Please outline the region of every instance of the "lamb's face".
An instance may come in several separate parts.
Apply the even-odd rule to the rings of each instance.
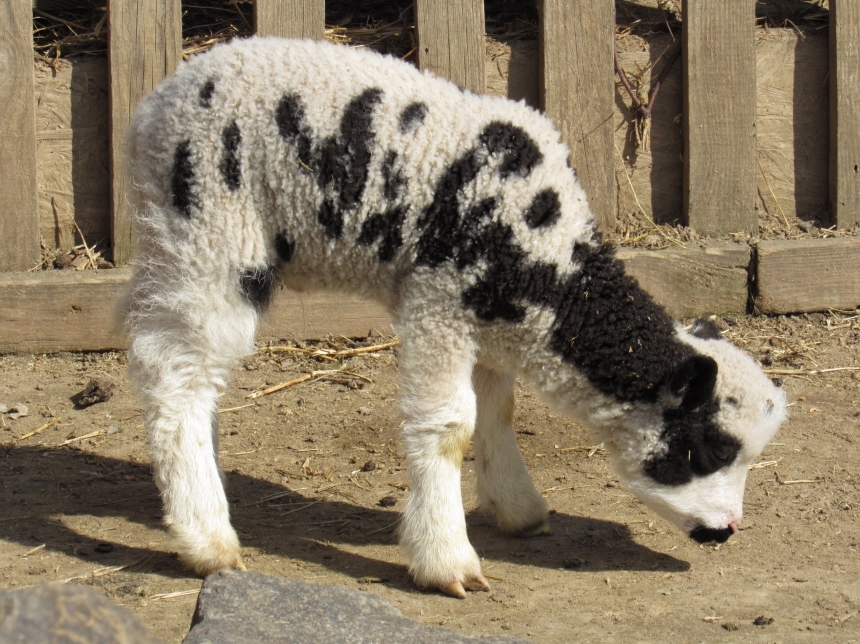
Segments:
[[[679,367],[657,405],[637,412],[638,430],[628,434],[635,437],[625,445],[614,445],[613,454],[617,462],[619,475],[633,492],[656,512],[682,529],[698,542],[725,541],[737,530],[743,514],[743,494],[749,466],[759,455],[786,417],[785,397],[750,357],[724,340],[702,333],[697,337],[679,331],[679,336],[700,354]]]

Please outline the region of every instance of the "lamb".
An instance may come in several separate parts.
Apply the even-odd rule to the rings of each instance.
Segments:
[[[217,398],[236,359],[252,351],[258,318],[278,286],[335,289],[374,298],[389,307],[401,340],[402,441],[412,488],[402,519],[399,537],[415,582],[457,597],[489,587],[468,538],[460,489],[461,461],[473,438],[480,503],[506,533],[527,536],[548,532],[548,506],[531,481],[512,432],[514,380],[519,374],[559,410],[588,426],[609,452],[620,479],[645,503],[699,542],[724,541],[739,528],[747,469],[786,417],[785,397],[752,360],[705,324],[685,333],[627,274],[599,234],[565,147],[550,121],[524,104],[469,93],[402,62],[367,51],[316,42],[257,38],[220,46],[184,64],[139,105],[128,133],[138,257],[123,311],[130,338],[130,372],[143,404],[155,475],[165,508],[165,518],[184,563],[203,575],[225,568],[244,569],[218,466]]]

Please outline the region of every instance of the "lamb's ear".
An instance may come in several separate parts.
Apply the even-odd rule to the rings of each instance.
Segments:
[[[669,380],[669,390],[672,395],[682,398],[681,408],[691,410],[699,407],[708,401],[712,396],[716,382],[718,367],[717,363],[710,356],[696,355],[687,359],[677,366]]]
[[[720,330],[714,322],[710,320],[700,318],[695,321],[690,331],[690,334],[698,338],[707,340],[710,339],[721,339],[721,334]]]

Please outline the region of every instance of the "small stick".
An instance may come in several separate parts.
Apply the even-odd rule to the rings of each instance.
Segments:
[[[75,437],[67,440],[58,445],[60,446],[65,446],[71,443],[82,440],[99,436],[105,434],[104,430],[98,430],[89,433],[79,437]]]
[[[853,371],[860,370],[860,366],[847,366],[845,367],[841,367],[811,370],[795,369],[763,369],[764,373],[775,375],[815,375],[825,373],[843,371]]]
[[[365,536],[368,536],[382,532],[395,526],[399,522],[399,518],[398,520],[388,525],[373,531],[365,533]]]
[[[262,504],[262,503],[284,497],[293,494],[292,490],[279,493],[265,497],[257,502],[245,504],[241,507],[250,507]]]
[[[188,589],[190,590],[179,591],[168,593],[162,593],[154,595],[149,598],[155,601],[161,599],[168,599],[191,595],[194,594],[199,594],[200,590],[198,589]]]
[[[46,544],[42,544],[38,546],[33,548],[20,556],[21,558],[25,558],[39,551],[44,549],[46,546]]]
[[[33,436],[40,433],[56,424],[62,420],[62,418],[58,417],[36,429],[28,433],[17,438],[18,441],[24,440]]]
[[[314,378],[314,374],[319,372],[315,372],[311,374],[305,374],[297,378],[268,388],[258,392],[254,392],[246,396],[246,398],[256,398],[271,394],[291,386],[310,380]]]
[[[307,504],[299,508],[282,513],[282,515],[292,514],[293,513],[298,512],[312,506],[322,502],[322,500],[318,500]]]
[[[748,468],[749,470],[762,469],[778,465],[779,461],[765,461],[754,464],[751,464]]]
[[[399,340],[394,340],[394,341],[378,345],[337,351],[333,355],[341,357],[349,357],[366,353],[369,353],[386,349],[391,348],[400,344]]]
[[[505,581],[503,578],[496,576],[490,574],[484,573],[484,577],[497,581],[503,582]]]
[[[223,413],[233,412],[249,407],[255,406],[257,404],[252,402],[248,404],[229,408],[221,409],[218,410],[218,414]]]
[[[768,189],[776,204],[782,216],[786,229],[790,229],[790,226],[787,220],[787,218],[781,206],[779,201],[776,196],[771,187],[768,179],[761,162],[757,157],[757,162],[762,175],[764,179]]]

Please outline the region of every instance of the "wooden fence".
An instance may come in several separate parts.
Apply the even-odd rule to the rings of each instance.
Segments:
[[[0,119],[0,320],[0,352],[119,348],[126,344],[121,332],[111,323],[112,309],[128,278],[127,271],[28,272],[40,259],[32,24],[32,0],[5,0],[0,8],[0,96],[4,118]],[[683,178],[681,203],[685,222],[704,235],[757,230],[757,185],[755,0],[683,0]],[[629,270],[677,316],[746,311],[751,290],[758,309],[767,314],[860,306],[860,239],[844,239],[759,242],[752,253],[748,244],[709,243],[706,249],[682,248],[654,251],[619,249]],[[613,114],[618,93],[613,63],[615,35],[614,0],[544,0],[540,3],[539,104],[561,130],[593,208],[603,225],[612,225],[618,205]],[[109,0],[110,239],[114,260],[121,265],[131,258],[132,244],[122,140],[136,103],[174,69],[181,57],[181,0]],[[829,48],[830,126],[830,211],[837,228],[850,228],[860,223],[860,41],[860,4],[855,0],[830,0]],[[418,65],[476,92],[486,91],[483,0],[415,0]],[[320,295],[309,298],[291,294],[280,298],[268,316],[263,335],[317,337],[330,333],[361,335],[388,325],[384,310],[362,301]],[[259,34],[319,38],[324,35],[324,0],[256,0],[254,25]]]

